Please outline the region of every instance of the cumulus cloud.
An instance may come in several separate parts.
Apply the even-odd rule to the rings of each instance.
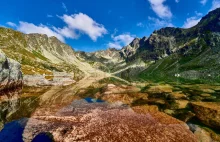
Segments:
[[[122,34],[117,36],[112,37],[113,41],[114,42],[109,42],[107,46],[111,48],[121,49],[122,47],[128,45],[129,44],[134,40],[135,36],[134,35],[126,34]]]
[[[21,20],[17,26],[16,24],[11,22],[7,22],[7,26],[8,25],[12,27],[16,27],[16,29],[24,33],[28,34],[32,33],[36,33],[45,34],[50,37],[53,36],[57,37],[57,38],[63,42],[65,42],[65,38],[76,39],[77,39],[80,37],[81,33],[88,35],[93,41],[96,41],[98,37],[100,37],[107,33],[107,31],[104,27],[103,25],[99,24],[96,22],[91,18],[85,14],[81,13],[69,16],[68,15],[58,16],[58,17],[62,19],[66,24],[65,26],[61,28],[53,26],[50,27],[42,24],[36,25],[35,24],[22,21]]]
[[[68,10],[66,6],[65,3],[62,2],[62,7],[65,11],[66,13]]]
[[[17,27],[17,25],[15,23],[11,22],[9,22],[5,23],[11,27]]]
[[[120,49],[123,47],[118,43],[110,42],[110,44],[109,42],[107,46],[111,48]]]
[[[67,38],[75,39],[79,38],[79,35],[74,32],[76,31],[71,30],[67,27],[59,28],[53,27],[54,30],[58,33]]]
[[[153,10],[159,17],[164,19],[165,18],[171,18],[172,16],[172,12],[171,12],[169,7],[165,5],[164,6],[164,2],[167,0],[148,0],[150,3],[151,7]]]
[[[220,7],[220,0],[213,0],[212,2],[212,6],[210,10],[210,11],[215,10],[215,9]]]
[[[200,22],[201,18],[203,15],[204,14],[197,11],[195,11],[195,16],[190,17],[186,19],[182,27],[183,28],[190,28],[196,25]]]
[[[189,19],[188,17],[184,23],[183,28],[190,28],[198,24],[201,19],[202,18],[194,17],[190,17]]]
[[[50,37],[53,36],[57,37],[57,38],[63,42],[65,41],[64,36],[48,27],[42,24],[38,25],[33,25],[35,24],[31,23],[20,21],[18,26],[17,29],[18,30],[24,33],[28,34],[32,33],[36,33],[45,34]]]
[[[148,19],[152,24],[154,26],[157,28],[166,27],[174,27],[174,25],[168,20],[169,21],[165,20],[161,20],[157,18],[151,17],[149,15]]]
[[[143,23],[141,22],[140,22],[136,24],[138,25],[136,26],[141,27],[145,27]]]
[[[203,16],[203,14],[199,12],[195,11],[196,16]]]
[[[81,32],[82,33],[86,34],[94,41],[96,41],[98,37],[100,37],[107,33],[107,31],[104,27],[104,26],[98,23],[92,19],[92,18],[85,14],[81,13],[68,16],[70,15],[65,15],[61,17],[66,24],[67,24],[69,29],[73,30],[77,30]]]
[[[134,36],[129,34],[122,34],[114,37],[114,41],[118,42],[122,42],[120,43],[127,45],[131,42],[132,42],[132,41],[134,38]]]
[[[207,2],[207,0],[202,0],[199,2],[203,5],[205,5]]]

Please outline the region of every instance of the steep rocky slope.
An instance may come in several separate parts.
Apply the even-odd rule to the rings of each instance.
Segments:
[[[174,81],[178,80],[181,81],[204,82],[217,82],[220,80],[220,76],[219,72],[220,68],[220,62],[219,58],[220,52],[220,43],[219,45],[220,37],[220,19],[219,21],[220,13],[220,9],[218,8],[207,15],[195,26],[191,28],[187,29],[175,28],[163,28],[159,30],[153,32],[148,39],[144,41],[141,46],[137,49],[136,53],[126,59],[127,63],[132,62],[139,60],[150,64],[139,76],[140,79],[149,80],[162,81]],[[135,74],[129,69],[122,72],[121,71],[122,77],[128,78]],[[138,79],[136,77],[131,79]]]
[[[83,52],[78,52],[77,56],[82,60],[86,62],[89,62],[93,67],[106,71],[106,72],[110,72],[114,74],[117,74],[117,72],[121,72],[121,70],[123,70],[131,68],[138,68],[140,65],[141,67],[145,66],[145,62],[143,65],[143,61],[138,60],[132,61],[128,61],[128,59],[132,56],[136,54],[136,52],[140,46],[141,47],[144,44],[147,39],[147,37],[142,37],[144,38],[136,38],[128,45],[119,50],[113,48],[109,48],[106,50],[102,50],[94,52],[89,53]]]
[[[106,50],[99,50],[101,51],[86,53],[88,52],[78,52],[77,55],[82,61],[87,62],[92,66],[95,68],[100,69],[104,71],[109,72],[113,69],[120,64],[123,64],[125,62],[118,49],[110,48]]]
[[[83,77],[83,72],[79,68],[81,62],[76,58],[74,50],[69,46],[65,44],[60,41],[55,37],[47,37],[46,35],[38,34],[24,34],[14,30],[5,28],[0,28],[0,47],[7,56],[17,61],[22,64],[22,72],[26,75],[34,75],[39,74],[43,75],[43,74],[52,76],[54,71],[57,72],[61,72],[74,73],[74,79],[79,79]]]
[[[1,95],[1,91],[6,90],[4,89],[9,89],[18,87],[22,85],[22,80],[21,65],[17,62],[13,60],[6,57],[4,53],[0,50],[0,93]]]
[[[219,49],[220,33],[220,19],[219,21],[220,14],[220,10],[219,8],[204,16],[197,25],[191,28],[187,29],[169,27],[154,31],[149,38],[145,37],[141,38],[136,38],[128,45],[122,48],[121,50],[109,49],[105,51],[100,51],[92,53],[80,53],[81,57],[86,61],[88,61],[98,68],[116,75],[131,81],[138,80],[169,81],[197,82],[203,82],[207,83],[220,81],[220,76],[219,72],[220,68],[220,59],[218,58],[220,54]]]

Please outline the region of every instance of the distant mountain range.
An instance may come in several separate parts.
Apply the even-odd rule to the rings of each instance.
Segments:
[[[82,64],[87,63],[92,68],[96,68],[119,76],[126,79],[131,80],[173,81],[206,82],[220,82],[220,8],[219,8],[207,14],[195,27],[187,29],[169,27],[154,31],[149,37],[136,38],[128,45],[119,50],[108,48],[110,49],[90,53],[84,52],[76,52],[69,46],[61,42],[55,37],[47,37],[46,35],[38,34],[25,34],[6,28],[0,28],[0,47],[5,53],[9,57],[16,60],[22,64],[22,70],[24,74],[34,74],[38,73],[43,74],[51,74],[53,70],[59,71],[74,72],[77,77],[83,76]]]
[[[170,81],[205,82],[216,82],[220,81],[220,38],[220,7],[202,18],[200,22],[195,26],[191,28],[187,29],[169,27],[165,28],[155,31],[151,34],[149,38],[145,37],[141,38],[142,39],[137,38],[128,45],[120,50],[107,49],[109,50],[101,52],[115,52],[110,55],[117,55],[117,57],[112,59],[118,59],[118,62],[114,63],[110,66],[103,60],[100,57],[105,58],[109,63],[111,60],[102,55],[100,51],[93,53],[93,58],[97,57],[93,62],[100,62],[102,66],[110,67],[110,71],[114,72],[124,78],[131,80],[141,80],[164,81]],[[86,59],[89,56],[85,56]],[[98,58],[102,60],[98,60]]]

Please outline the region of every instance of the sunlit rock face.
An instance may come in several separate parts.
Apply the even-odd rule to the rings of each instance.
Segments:
[[[212,102],[195,102],[190,104],[192,105],[192,106],[197,118],[198,118],[202,121],[201,122],[211,127],[216,129],[220,129],[220,103]]]
[[[17,62],[13,60],[6,57],[4,53],[0,50],[0,91],[7,89],[8,89],[20,86],[22,85],[22,78],[21,65]],[[0,93],[1,95],[1,91]]]
[[[164,114],[157,111],[137,111],[145,108],[136,108],[133,110],[127,106],[116,104],[109,104],[104,102],[98,103],[89,103],[85,100],[76,100],[70,105],[62,109],[53,115],[36,115],[29,119],[27,123],[23,132],[23,140],[28,142],[30,141],[39,134],[43,132],[48,132],[52,134],[55,141],[103,141],[101,142],[108,141],[149,141],[165,142],[170,141],[195,142],[196,138],[195,137],[184,123]]]

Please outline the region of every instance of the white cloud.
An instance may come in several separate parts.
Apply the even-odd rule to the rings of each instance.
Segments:
[[[36,33],[45,34],[50,37],[53,36],[57,37],[57,38],[63,42],[65,41],[63,36],[59,33],[57,33],[57,32],[42,24],[39,25],[39,26],[32,24],[34,23],[29,23],[21,21],[20,21],[18,26],[17,29],[18,30],[24,33],[28,34],[32,33]]]
[[[199,2],[203,5],[205,5],[207,2],[207,0],[202,0]]]
[[[164,19],[165,18],[172,18],[172,14],[169,7],[163,4],[166,0],[147,0],[149,1],[151,6],[153,10],[159,17]]]
[[[68,28],[75,31],[76,30],[80,31],[82,33],[86,34],[94,41],[96,41],[98,37],[100,37],[107,33],[107,31],[104,27],[104,26],[98,23],[88,16],[88,15],[81,13],[68,16],[70,15],[64,15],[61,17],[63,20],[68,26]]]
[[[203,15],[204,14],[196,11],[195,12],[195,16],[190,17],[185,20],[187,21],[185,21],[183,26],[181,27],[186,28],[190,28],[196,25],[200,22],[201,18]]]
[[[113,41],[114,42],[109,42],[107,45],[108,47],[113,48],[120,49],[124,46],[125,46],[129,44],[134,40],[135,36],[134,35],[126,34],[122,34],[117,36],[112,37]]]
[[[66,13],[68,10],[66,6],[65,3],[62,2],[62,7],[65,11]]]
[[[180,0],[175,0],[176,3],[179,3]]]
[[[52,28],[58,33],[67,38],[75,39],[79,38],[79,35],[76,34],[75,31],[72,30],[67,27],[62,28],[58,28],[54,27]]]
[[[134,38],[134,36],[129,34],[123,34],[116,36],[112,39],[116,42],[119,42],[125,45],[127,45],[132,42],[132,41]]]
[[[136,24],[138,25],[136,26],[141,27],[145,27],[143,23],[141,22],[140,22]]]
[[[215,9],[220,7],[220,0],[213,0],[212,2],[212,6],[210,10],[210,11],[215,10]]]
[[[184,23],[183,28],[190,28],[198,24],[201,19],[202,18],[194,17],[190,17],[189,19],[188,17]]]
[[[100,37],[107,33],[107,31],[104,27],[103,25],[99,24],[96,22],[91,18],[85,14],[81,13],[77,14],[69,16],[68,15],[58,16],[59,18],[63,20],[66,24],[65,26],[61,28],[52,26],[47,26],[42,24],[36,25],[35,24],[22,21],[21,20],[17,26],[16,24],[11,22],[7,22],[7,26],[8,25],[12,27],[16,27],[17,30],[27,34],[34,33],[46,34],[48,37],[54,36],[56,37],[63,42],[65,42],[65,38],[76,39],[77,39],[80,37],[80,33],[86,34],[94,41],[96,41],[98,37]],[[115,33],[116,34],[117,30],[116,28]]]
[[[48,19],[49,18],[52,18],[53,16],[54,15],[47,14]]]
[[[195,11],[196,16],[203,16],[203,14],[199,12]]]
[[[17,25],[15,23],[11,22],[9,22],[5,23],[11,27],[17,27]]]
[[[107,47],[108,46],[110,48],[121,49],[123,47],[119,44],[121,43],[117,43],[112,42],[108,43]]]
[[[174,25],[169,21],[165,20],[161,20],[157,18],[151,17],[149,15],[148,20],[154,23],[151,24],[157,28],[166,27],[174,27]]]

